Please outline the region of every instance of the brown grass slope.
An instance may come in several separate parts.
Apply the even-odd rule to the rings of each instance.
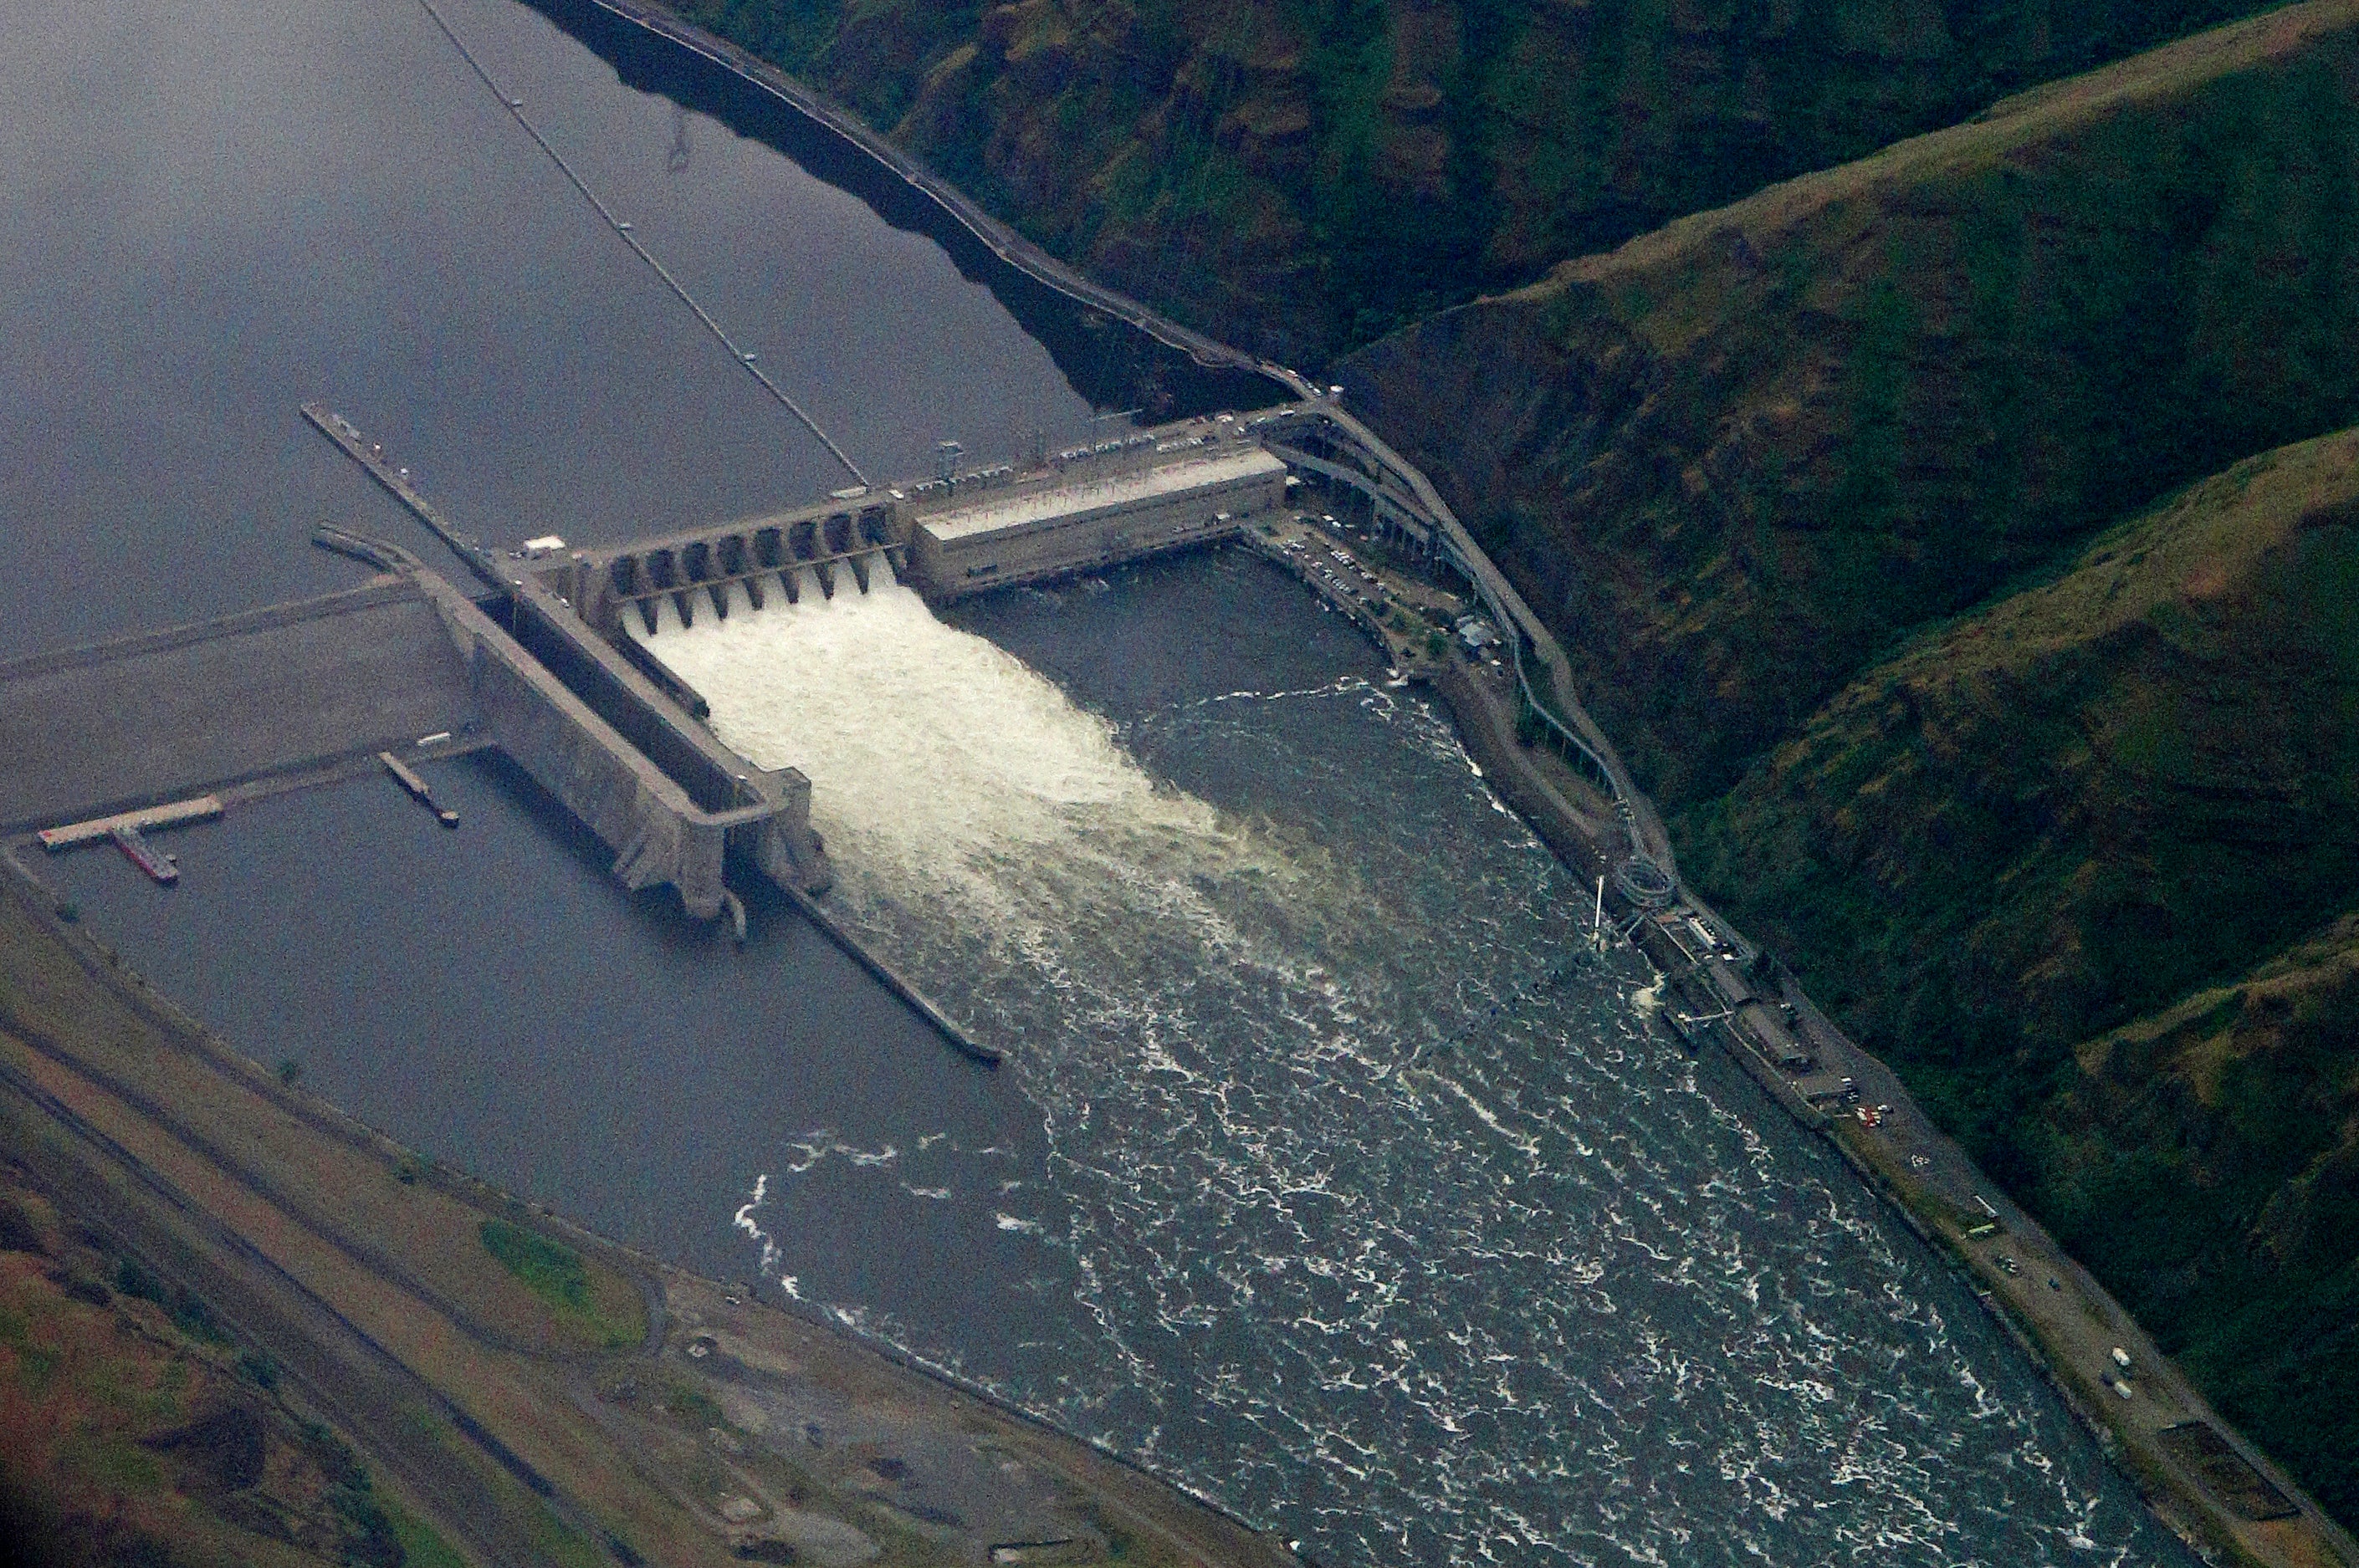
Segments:
[[[337,1436],[287,1404],[267,1358],[236,1352],[204,1306],[68,1224],[4,1166],[0,1166],[0,1549],[13,1562],[138,1565],[142,1568],[285,1568],[353,1563],[395,1568],[406,1559],[405,1539],[433,1548],[418,1523],[375,1494],[367,1471]]]
[[[2244,462],[2102,537],[2060,577],[1928,634],[1847,686],[1726,795],[1678,823],[1690,876],[1794,961],[1808,981],[2127,1303],[2224,1407],[2347,1519],[2359,1512],[2359,431],[2344,431]]]
[[[1540,286],[1451,311],[1354,355],[1342,376],[1371,421],[1423,464],[1569,645],[1590,703],[1666,805],[1709,798],[1806,718],[1843,680],[1919,626],[1965,609],[2012,579],[2062,559],[2105,524],[2243,456],[2350,424],[2359,403],[2359,5],[2331,0],[2236,25],[2001,105],[1984,118],[1647,235],[1614,254],[1568,264]]]

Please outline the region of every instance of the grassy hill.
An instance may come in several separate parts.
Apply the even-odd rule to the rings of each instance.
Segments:
[[[2053,581],[2023,589],[1927,634],[1856,676],[1722,796],[1684,814],[1690,871],[1791,929],[1847,1011],[1905,1053],[1940,1036],[2006,1047],[2027,1038],[2063,1045],[2112,1028],[2262,958],[2359,902],[2359,432],[2346,431],[2247,460],[2102,536]]]
[[[1830,166],[1972,113],[2004,94],[2261,7],[2251,0],[1023,0],[997,6],[886,0],[677,0],[681,13],[829,91],[1059,254],[1234,341],[1314,367],[1329,354],[1440,308],[1808,168]]]
[[[1349,395],[1438,481],[1568,643],[1590,702],[1666,805],[1689,878],[1773,946],[2124,1299],[2223,1405],[2345,1518],[2358,1517],[2359,1143],[2359,438],[2358,6],[2338,2],[2263,16],[1999,105],[1985,116],[1565,265],[1539,286],[1444,313],[1347,361]]]
[[[1898,638],[2059,561],[2104,525],[2241,457],[2352,424],[2359,404],[2359,6],[2335,0],[2242,23],[2003,104],[1973,122],[1671,225],[1609,254],[1569,263],[1533,287],[1445,313],[1353,356],[1340,373],[1365,414],[1431,472],[1480,537],[1566,637],[1593,708],[1666,805],[1708,799]]]
[[[2250,460],[2099,537],[2062,575],[1927,634],[1854,680],[1729,791],[1677,824],[1691,876],[1793,959],[1807,979],[2116,1292],[2223,1406],[2348,1519],[2359,1511],[2359,431],[2347,431]]]

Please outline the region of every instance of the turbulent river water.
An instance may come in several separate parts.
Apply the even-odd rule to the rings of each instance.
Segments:
[[[719,733],[757,762],[807,772],[849,921],[1013,1061],[1048,1132],[1041,1169],[931,1136],[860,1148],[819,1127],[761,1177],[740,1217],[792,1292],[797,1184],[956,1207],[1037,1249],[1034,1274],[985,1336],[897,1319],[868,1301],[827,1301],[841,1316],[1149,1460],[1257,1517],[1287,1519],[1323,1559],[1375,1562],[2013,1563],[2172,1560],[2177,1554],[1948,1276],[1842,1171],[1721,1065],[1692,1062],[1644,1027],[1645,965],[1582,941],[1586,896],[1488,793],[1440,716],[1360,668],[1238,687],[1259,565],[1236,558],[1155,571],[1116,594],[1194,633],[1171,650],[1185,676],[1093,654],[1052,683],[1009,648],[1071,655],[1111,614],[1090,590],[1006,596],[975,614],[998,640],[943,622],[891,583],[658,632],[650,647],[709,697]]]

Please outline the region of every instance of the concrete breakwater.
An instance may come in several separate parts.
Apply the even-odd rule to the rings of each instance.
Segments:
[[[409,553],[332,528],[320,529],[315,541],[416,582],[440,611],[475,671],[474,696],[504,749],[615,852],[614,874],[634,891],[663,882],[673,885],[694,917],[715,919],[725,906],[724,863],[734,851],[779,885],[822,890],[831,879],[822,848],[809,827],[809,784],[798,773],[762,771],[722,745],[680,706],[679,697],[585,624],[571,604],[535,576],[517,571],[448,518],[352,422],[320,405],[309,404],[303,416],[449,546],[495,590],[505,590],[508,627],[501,628]]]
[[[962,1054],[986,1066],[995,1068],[1001,1065],[1005,1054],[996,1048],[981,1043],[948,1017],[899,972],[869,949],[842,925],[814,897],[790,885],[784,889],[792,903],[813,925],[920,1017]]]

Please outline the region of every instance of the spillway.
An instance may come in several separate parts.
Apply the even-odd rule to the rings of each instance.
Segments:
[[[977,931],[1013,934],[1078,915],[1114,885],[1131,896],[1157,876],[1194,872],[1235,849],[1210,806],[1155,784],[1116,741],[1112,728],[989,640],[942,623],[915,591],[897,582],[881,550],[869,557],[867,592],[841,571],[833,595],[822,592],[811,567],[800,568],[798,601],[753,611],[741,588],[726,619],[707,615],[685,629],[667,599],[657,631],[640,640],[712,705],[712,723],[725,743],[764,767],[797,766],[813,781],[814,820],[842,859],[857,867],[844,891],[872,921],[904,903],[931,910],[948,898],[950,917]],[[1182,897],[1176,882],[1158,896]]]
[[[845,921],[1008,1060],[1047,1130],[1042,1173],[932,1136],[863,1149],[821,1128],[740,1199],[739,1226],[773,1245],[787,1289],[1069,1427],[1114,1444],[1254,1518],[1288,1523],[1324,1562],[2039,1563],[2181,1561],[1951,1279],[1832,1159],[1768,1110],[1746,1079],[1648,1036],[1630,1000],[1652,978],[1630,957],[1574,957],[1586,896],[1488,793],[1438,714],[1354,673],[1341,638],[1322,676],[1266,685],[1224,685],[1271,614],[1251,565],[1198,561],[1115,590],[1015,594],[975,614],[1006,641],[1060,661],[1057,682],[996,642],[945,623],[881,571],[870,588],[662,624],[647,646],[708,698],[720,736],[759,763],[807,772]],[[948,1323],[868,1293],[796,1249],[797,1206],[908,1207],[973,1217],[977,1263],[1011,1239],[1032,1249],[1014,1277],[975,1282],[995,1316]],[[1108,600],[1169,591],[1158,669],[1144,668]]]

